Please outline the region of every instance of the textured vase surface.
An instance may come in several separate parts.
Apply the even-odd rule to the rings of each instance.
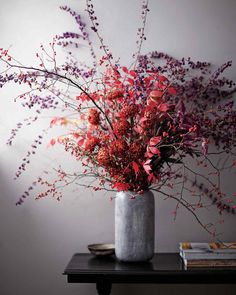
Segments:
[[[138,195],[132,192],[118,192],[116,196],[115,205],[115,248],[116,256],[119,260],[124,261],[136,262],[141,261],[149,261],[154,255],[155,210],[154,194],[150,191],[145,191],[142,195]],[[133,199],[131,195],[135,196]]]

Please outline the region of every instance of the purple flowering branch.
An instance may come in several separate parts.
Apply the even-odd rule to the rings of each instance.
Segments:
[[[97,17],[95,14],[94,5],[93,7],[92,0],[86,0],[86,10],[89,16],[91,23],[92,23],[91,30],[96,33],[97,36],[100,43],[100,49],[102,49],[103,50],[105,54],[105,58],[109,63],[112,68],[112,62],[110,61],[114,58],[113,57],[107,45],[105,45],[104,41],[99,32],[98,27],[99,25]]]
[[[138,39],[136,42],[137,46],[137,50],[136,53],[133,54],[134,62],[135,60],[133,68],[136,69],[136,65],[137,65],[141,50],[143,42],[146,40],[146,37],[144,33],[147,19],[147,14],[149,11],[148,4],[148,0],[143,0],[142,5],[142,13],[141,11],[142,24],[140,28],[138,28],[138,30],[137,35]]]
[[[113,127],[107,115],[104,111],[97,103],[89,93],[82,87],[77,83],[75,82],[70,78],[64,75],[62,75],[57,72],[51,72],[45,69],[41,69],[33,67],[29,67],[25,66],[12,64],[6,60],[0,59],[4,62],[11,68],[14,68],[28,70],[37,72],[41,72],[45,74],[46,74],[46,78],[51,78],[55,77],[60,78],[63,80],[67,81],[72,85],[76,87],[84,93],[91,101],[94,105],[104,116],[111,129],[112,131],[113,129]]]

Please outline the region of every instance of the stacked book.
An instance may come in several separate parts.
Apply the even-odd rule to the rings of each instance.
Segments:
[[[218,267],[222,268],[227,267],[236,267],[236,243],[196,243],[184,242],[180,244],[180,255],[184,262],[185,267],[191,268],[197,267],[201,268],[202,267]]]

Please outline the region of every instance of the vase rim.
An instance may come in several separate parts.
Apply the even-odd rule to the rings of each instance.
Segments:
[[[129,193],[133,195],[138,195],[136,196],[140,195],[140,196],[148,192],[151,192],[151,189],[146,189],[148,190],[144,190],[142,193],[138,193],[134,191],[129,190],[123,191],[119,191],[116,193]]]

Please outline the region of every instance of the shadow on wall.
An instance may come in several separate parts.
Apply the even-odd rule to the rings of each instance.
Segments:
[[[33,200],[28,200],[27,205],[20,206],[15,206],[15,201],[17,197],[17,192],[14,186],[9,185],[7,174],[0,170],[0,258],[1,262],[0,267],[0,295],[23,294],[33,294],[37,295],[42,294],[48,294],[49,290],[51,294],[66,294],[68,287],[66,283],[66,279],[62,275],[63,268],[74,251],[68,242],[66,231],[64,234],[59,219],[61,214],[53,215],[51,206],[46,206],[46,203],[38,204]],[[47,220],[48,224],[43,222]],[[14,276],[14,285],[12,280]],[[72,285],[69,289],[73,289]]]
[[[1,262],[0,267],[0,295],[24,294],[27,295],[55,294],[59,295],[70,294],[77,294],[78,290],[84,294],[96,294],[96,289],[93,284],[76,285],[67,284],[66,277],[62,275],[63,270],[74,252],[87,252],[86,246],[91,237],[95,238],[97,233],[101,238],[108,239],[111,234],[111,229],[104,234],[97,228],[93,229],[95,220],[104,230],[106,221],[105,214],[100,218],[96,215],[92,223],[91,217],[95,209],[91,204],[96,205],[96,201],[99,212],[104,205],[99,199],[94,200],[91,196],[80,201],[72,196],[59,203],[49,198],[36,202],[33,198],[29,198],[22,206],[14,206],[19,193],[10,180],[9,171],[0,170],[0,258]],[[110,212],[110,203],[106,200],[107,207],[104,211]],[[14,275],[14,284],[11,282]]]

